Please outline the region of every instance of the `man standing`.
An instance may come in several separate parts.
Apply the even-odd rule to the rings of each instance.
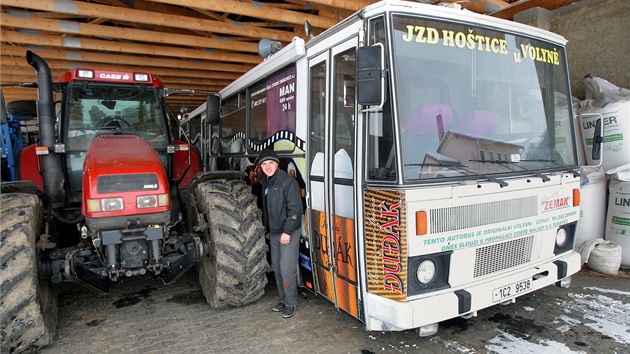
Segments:
[[[276,312],[283,312],[283,318],[289,318],[294,315],[297,302],[297,276],[299,253],[299,244],[301,233],[301,221],[303,213],[303,209],[300,191],[297,180],[278,168],[280,160],[274,150],[263,150],[259,156],[259,162],[264,175],[261,180],[263,199],[263,208],[266,231],[266,237],[270,239],[271,264],[274,272],[279,294],[279,303],[271,309]]]

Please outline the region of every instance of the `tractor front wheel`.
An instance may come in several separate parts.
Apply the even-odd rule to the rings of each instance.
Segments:
[[[251,187],[242,181],[218,179],[200,183],[195,190],[195,198],[208,226],[210,251],[197,264],[201,287],[208,304],[215,309],[243,306],[258,300],[263,294],[267,280],[266,273],[269,266],[266,260],[267,246],[264,240],[264,231],[255,197],[251,192]]]

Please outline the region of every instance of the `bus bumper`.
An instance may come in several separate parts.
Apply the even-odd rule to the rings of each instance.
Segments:
[[[460,289],[449,289],[445,291],[441,291],[434,295],[426,294],[404,302],[400,302],[368,293],[366,297],[366,330],[391,331],[405,330],[423,327],[460,316],[473,315],[479,310],[503,303],[514,302],[516,298],[556,283],[578,272],[581,268],[581,256],[577,253],[572,251],[552,261],[523,269],[517,272],[491,278]],[[497,291],[526,280],[531,280],[531,288],[511,296],[497,298]]]

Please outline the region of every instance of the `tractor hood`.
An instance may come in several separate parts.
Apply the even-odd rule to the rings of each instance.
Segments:
[[[140,214],[162,212],[170,210],[170,200],[167,176],[163,165],[155,150],[144,140],[140,136],[124,134],[120,135],[100,135],[95,138],[88,150],[84,161],[82,182],[83,198],[83,214],[89,218],[117,216],[129,216]]]

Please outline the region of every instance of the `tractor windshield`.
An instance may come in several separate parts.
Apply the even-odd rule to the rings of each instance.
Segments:
[[[133,133],[142,137],[157,150],[164,150],[168,144],[167,130],[157,90],[151,86],[139,85],[102,85],[95,83],[86,84],[82,83],[74,83],[69,85],[66,106],[67,125],[64,143],[67,151],[86,151],[94,137],[98,134],[111,133]]]
[[[395,97],[401,135],[402,164],[405,181],[415,181],[424,179],[503,174],[526,171],[544,171],[576,165],[566,66],[563,47],[539,40],[491,29],[395,14],[392,24]]]

